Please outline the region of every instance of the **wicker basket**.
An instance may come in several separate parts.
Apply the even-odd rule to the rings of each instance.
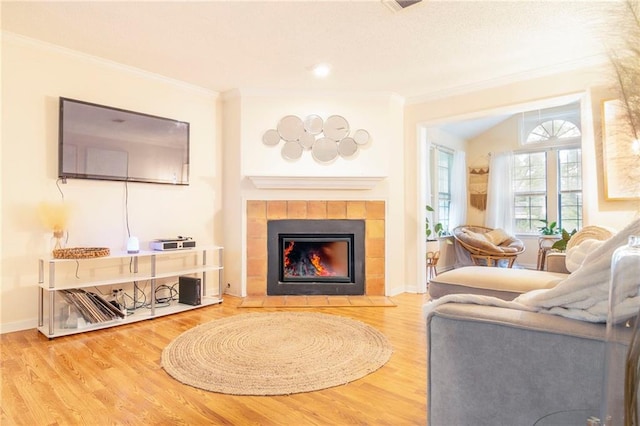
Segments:
[[[77,248],[71,248],[57,249],[53,250],[53,257],[57,259],[86,259],[110,256],[110,249],[103,247],[91,247],[87,248],[83,247],[79,247]]]

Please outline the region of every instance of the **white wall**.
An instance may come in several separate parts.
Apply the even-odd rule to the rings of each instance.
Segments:
[[[259,93],[242,91],[242,137],[241,142],[242,160],[241,158],[243,176],[269,175],[294,176],[387,176],[389,172],[388,149],[398,137],[397,129],[389,122],[389,94],[323,94]],[[317,114],[325,120],[332,115],[342,115],[350,124],[350,136],[357,129],[366,129],[370,134],[371,142],[361,147],[353,158],[346,159],[340,158],[330,164],[322,164],[313,159],[310,151],[304,152],[300,159],[292,161],[284,160],[281,154],[282,142],[276,146],[268,146],[262,143],[263,133],[269,129],[275,129],[280,119],[287,115],[296,115],[302,119],[312,114]]]
[[[427,134],[427,138],[428,142],[434,144],[450,148],[450,149],[457,150],[466,151],[467,147],[466,140],[462,139],[459,137],[450,133],[445,130],[435,127],[428,129]]]
[[[222,98],[223,134],[222,140],[224,164],[223,171],[223,195],[225,258],[234,260],[226,262],[224,273],[225,285],[229,293],[238,296],[244,296],[243,278],[246,253],[243,243],[246,239],[244,224],[246,210],[242,203],[242,189],[251,183],[242,181],[241,166],[241,128],[242,120],[241,101],[240,97],[227,94],[223,94]]]
[[[51,232],[42,226],[37,213],[38,205],[44,201],[59,201],[61,196],[56,186],[58,145],[58,98],[62,96],[187,121],[191,126],[190,186],[180,186],[134,183],[128,184],[128,208],[131,233],[139,238],[144,249],[151,239],[181,235],[193,236],[199,244],[222,244],[221,226],[221,153],[219,145],[219,120],[216,93],[97,59],[11,35],[2,34],[2,244],[1,321],[2,331],[35,327],[37,314],[38,257],[48,256]],[[73,208],[69,226],[69,247],[105,246],[117,251],[124,249],[127,236],[125,216],[125,184],[121,182],[71,180],[60,186],[66,201]]]
[[[234,247],[231,252],[242,258],[241,264],[225,271],[226,280],[230,283],[232,294],[245,295],[246,257],[244,252],[246,200],[296,199],[307,200],[321,199],[332,200],[385,200],[387,209],[386,294],[395,294],[407,291],[403,271],[406,263],[402,206],[404,202],[402,123],[402,102],[398,97],[387,94],[340,93],[262,92],[242,90],[224,94],[225,128],[225,208],[233,212],[233,217],[224,221],[227,235],[242,235],[241,241],[226,242]],[[363,128],[371,134],[371,140],[351,159],[338,158],[332,163],[322,164],[315,161],[307,150],[298,161],[289,161],[282,158],[279,146],[275,147],[263,145],[262,136],[266,130],[275,128],[279,120],[286,115],[296,115],[302,118],[314,113],[325,119],[331,115],[343,115],[353,130]],[[370,177],[381,176],[386,177],[371,190],[287,189],[256,189],[247,176],[316,177]]]

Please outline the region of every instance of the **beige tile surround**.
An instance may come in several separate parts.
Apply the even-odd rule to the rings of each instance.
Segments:
[[[245,297],[239,307],[244,308],[281,308],[330,307],[392,307],[397,305],[389,297],[383,296],[297,296],[249,296]]]
[[[365,296],[385,296],[385,201],[352,200],[342,201],[306,200],[247,200],[247,211],[247,296],[266,296],[267,286],[266,280],[267,272],[267,220],[284,219],[361,219],[365,220]]]

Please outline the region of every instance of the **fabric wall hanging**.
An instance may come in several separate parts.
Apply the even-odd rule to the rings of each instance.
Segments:
[[[489,168],[487,167],[477,167],[475,168],[469,168],[469,184],[470,202],[471,206],[481,211],[485,211],[487,206],[487,192]]]

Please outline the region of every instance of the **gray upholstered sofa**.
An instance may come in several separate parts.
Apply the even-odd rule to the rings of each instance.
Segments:
[[[428,424],[432,426],[533,425],[540,419],[553,413],[573,411],[576,417],[536,425],[584,426],[591,415],[599,416],[604,379],[606,325],[575,320],[549,314],[489,306],[452,302],[469,301],[473,298],[453,297],[446,303],[435,304],[426,309],[427,355]],[[440,274],[429,283],[429,294],[434,298],[457,293],[497,297],[510,300],[529,290],[550,288],[577,276],[586,279],[584,271],[593,271],[596,264],[588,264],[587,269],[579,269],[587,254],[596,255],[593,240],[607,240],[612,234],[609,230],[598,227],[585,227],[572,237],[573,249],[568,247],[566,259],[562,254],[556,259],[548,258],[548,271],[540,271],[479,267],[466,267]],[[612,413],[619,414],[622,410],[625,345],[618,345],[614,371],[608,371],[620,384],[615,397],[619,409]],[[615,244],[621,244],[622,239],[639,229],[640,223],[636,221],[615,236]],[[621,326],[617,331],[624,342],[629,342],[631,330]],[[597,254],[609,260],[614,244],[599,245],[608,252]],[[487,299],[476,298],[479,304]]]
[[[579,321],[552,315],[495,307],[456,303],[445,303],[431,312],[426,318],[427,334],[427,389],[428,395],[427,416],[429,426],[534,425],[539,418],[560,411],[585,409],[597,416],[601,397],[604,370],[604,349],[605,325]],[[586,416],[569,425],[586,425]]]

